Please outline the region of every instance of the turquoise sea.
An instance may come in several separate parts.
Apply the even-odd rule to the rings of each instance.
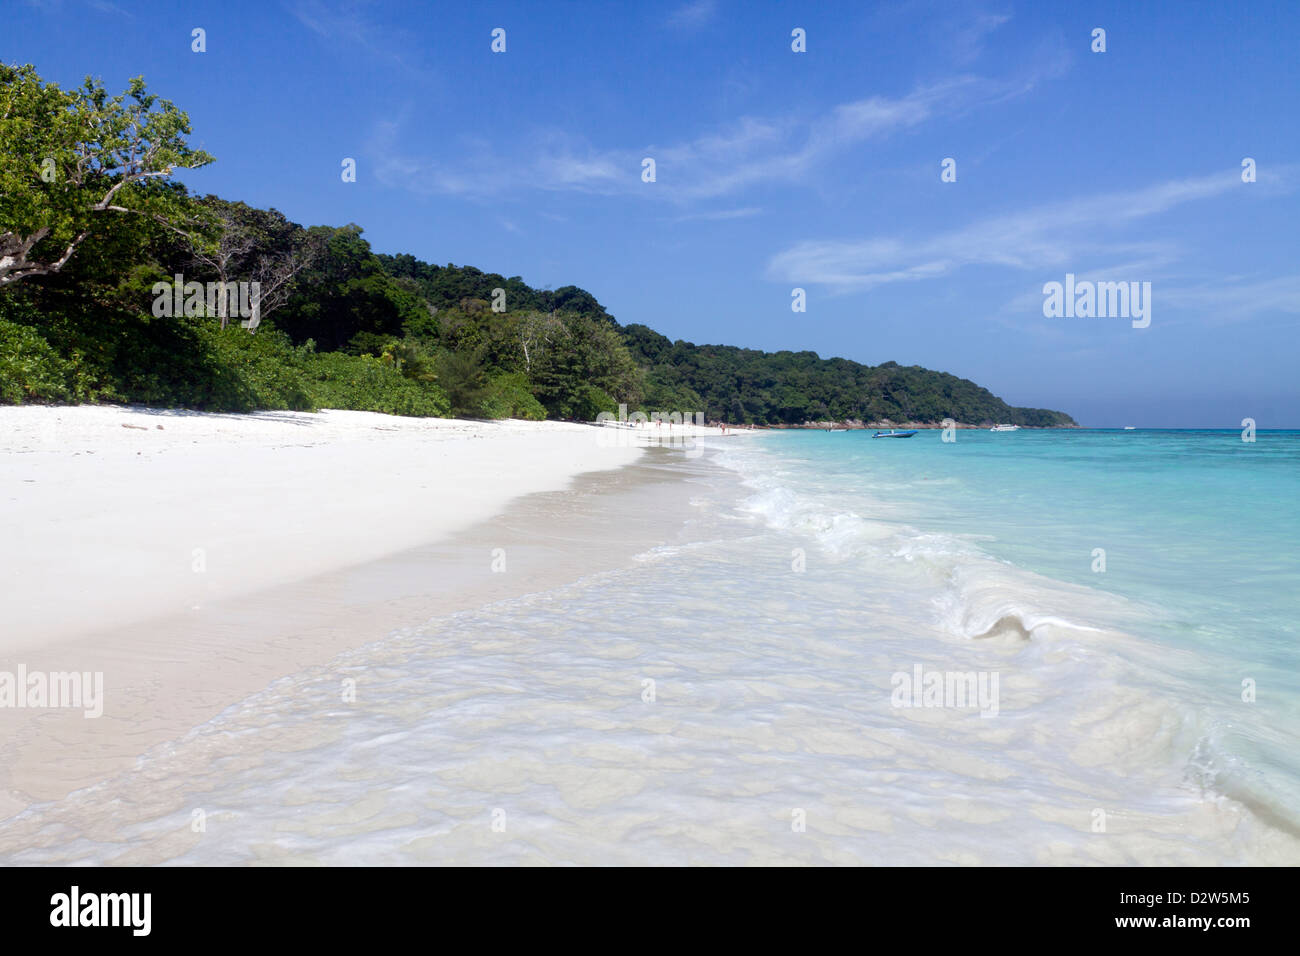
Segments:
[[[961,429],[946,443],[939,432],[923,431],[911,439],[872,440],[870,432],[788,432],[726,456],[760,491],[750,506],[778,527],[813,533],[829,552],[866,570],[903,562],[929,567],[933,589],[919,588],[914,610],[938,629],[972,640],[1002,633],[1023,641],[1074,646],[1083,660],[1104,657],[1104,672],[1166,707],[1178,741],[1162,756],[1185,767],[1184,782],[1207,795],[1232,797],[1290,833],[1300,832],[1300,449],[1300,431],[1264,431],[1245,442],[1239,430],[1022,430],[1011,434]],[[1085,686],[1094,678],[1085,664],[1068,677]],[[1093,642],[1090,627],[1110,632],[1109,640]]]
[[[412,626],[323,667],[283,680],[143,761],[133,773],[17,820],[9,862],[105,862],[128,858],[168,862],[846,864],[1300,864],[1300,432],[1262,432],[1249,444],[1236,431],[960,431],[950,444],[930,430],[910,439],[874,440],[869,431],[748,433],[646,452],[644,466],[673,477],[692,515],[665,543],[573,583]],[[194,809],[204,808],[214,840],[188,834]],[[341,678],[362,689],[355,705],[337,703]],[[624,509],[655,508],[631,496]]]

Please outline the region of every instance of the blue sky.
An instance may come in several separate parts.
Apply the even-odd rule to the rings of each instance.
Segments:
[[[71,86],[89,72],[117,90],[135,73],[191,114],[194,136],[219,162],[181,177],[194,190],[277,208],[300,224],[361,224],[374,249],[519,276],[534,286],[587,288],[623,323],[642,322],[674,338],[922,365],[971,378],[1012,403],[1066,409],[1086,425],[1233,426],[1250,416],[1262,427],[1300,427],[1300,244],[1297,221],[1300,174],[1300,3],[753,3],[737,0],[649,3],[445,3],[273,0],[176,3],[122,0],[9,0],[0,59],[34,63],[44,78]],[[1152,283],[1151,327],[1135,330],[1126,318],[1044,318],[1042,286],[1071,272],[1083,279]],[[357,159],[358,182],[340,181],[342,158]],[[207,53],[191,52],[192,28],[206,29]],[[791,312],[792,288],[807,290],[807,312]],[[1257,182],[1241,182],[1242,158],[1257,161]],[[506,29],[506,53],[491,52],[491,30]],[[642,182],[642,158],[655,158],[657,182]],[[807,53],[791,51],[793,28],[806,30]],[[941,161],[956,160],[956,182],[941,182]],[[1106,53],[1091,52],[1095,27],[1106,29]]]

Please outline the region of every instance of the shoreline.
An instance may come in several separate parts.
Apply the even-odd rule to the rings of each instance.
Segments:
[[[127,601],[85,609],[85,568],[65,536],[53,535],[34,556],[29,548],[14,548],[0,563],[8,607],[25,598],[27,633],[9,628],[0,649],[0,671],[103,673],[106,701],[103,716],[88,720],[79,709],[0,707],[0,819],[111,777],[149,749],[183,734],[276,680],[433,618],[576,580],[670,539],[691,511],[679,490],[680,475],[658,465],[673,453],[633,443],[598,442],[595,429],[560,423],[494,423],[418,419],[404,423],[369,413],[341,413],[363,421],[318,422],[344,434],[298,435],[303,416],[205,416],[96,408],[91,416],[65,408],[42,410],[95,420],[134,438],[141,417],[186,435],[201,453],[186,454],[176,442],[139,459],[156,462],[170,453],[176,464],[136,473],[136,484],[125,489],[110,480],[89,484],[99,469],[86,467],[66,476],[68,452],[52,453],[10,428],[3,457],[6,495],[0,523],[30,543],[46,522],[58,524],[49,507],[64,498],[46,493],[44,508],[14,508],[16,472],[50,477],[56,487],[81,490],[100,508],[116,496],[118,529],[129,525],[151,493],[219,453],[231,459],[269,458],[265,433],[244,444],[248,430],[270,429],[271,450],[290,453],[279,474],[291,477],[305,467],[353,456],[374,481],[360,498],[383,492],[382,511],[390,515],[410,506],[410,481],[377,468],[376,461],[395,460],[414,471],[431,458],[448,499],[443,507],[384,538],[381,549],[342,550],[338,542],[363,531],[373,512],[322,511],[318,520],[326,524],[341,513],[352,522],[343,533],[291,553],[271,535],[285,523],[266,513],[276,506],[273,493],[260,485],[268,523],[242,546],[263,549],[258,565],[296,557],[269,576],[184,572],[203,583],[195,606],[195,585],[174,571],[157,578],[123,567],[108,582],[128,589]],[[74,614],[56,616],[59,627],[30,628],[50,589],[75,612],[101,615],[100,627],[76,626]],[[414,440],[357,439],[355,430],[385,427],[408,431]],[[166,506],[146,529],[155,543],[168,532]],[[330,473],[331,490],[341,495],[356,469]],[[617,518],[618,540],[599,530]],[[318,439],[311,444],[282,444],[286,437]],[[13,409],[0,410],[0,424],[12,424]],[[622,506],[626,495],[636,495],[636,509]],[[103,598],[105,581],[87,597]],[[276,432],[293,426],[294,437]]]
[[[0,554],[0,589],[10,625],[0,637],[0,655],[206,605],[373,559],[442,537],[490,517],[521,495],[561,489],[577,474],[625,465],[640,457],[640,447],[609,447],[591,427],[569,423],[400,418],[364,412],[217,414],[95,406],[53,407],[0,407],[0,533],[12,546]]]
[[[180,633],[157,621],[148,640],[126,628],[100,643],[130,657],[137,682],[117,699],[116,724],[70,718],[0,753],[0,764],[50,796],[0,824],[0,858],[15,864],[92,862],[103,865],[627,863],[698,861],[714,850],[737,862],[1083,865],[1237,862],[1276,866],[1296,860],[1294,832],[1261,813],[1253,794],[1188,777],[1187,755],[1201,753],[1202,713],[1172,689],[1196,686],[1195,660],[1170,670],[1167,650],[1123,629],[1104,606],[1076,620],[1063,582],[929,542],[914,564],[897,545],[928,538],[904,527],[894,539],[860,527],[849,552],[838,553],[840,488],[799,480],[827,472],[815,459],[794,459],[775,471],[784,492],[763,505],[764,469],[713,444],[702,460],[652,448],[633,465],[582,476],[563,491],[536,494],[447,539],[179,620]],[[895,677],[919,672],[996,675],[991,708],[919,702],[896,703]],[[994,621],[957,634],[925,610],[938,597],[954,598],[966,621]],[[808,808],[807,834],[785,842],[791,808]],[[166,654],[177,643],[205,664],[186,670]],[[495,807],[510,817],[509,837],[490,836]],[[1105,840],[1091,826],[1096,807],[1114,815]],[[206,838],[190,824],[200,810],[216,829]],[[159,701],[175,724],[157,727]],[[927,562],[958,573],[935,579]],[[498,549],[507,566],[491,570]]]

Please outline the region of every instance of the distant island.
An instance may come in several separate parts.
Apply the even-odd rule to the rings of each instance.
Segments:
[[[763,426],[837,422],[863,426],[1011,423],[1031,427],[1074,426],[1065,412],[1010,406],[981,386],[949,374],[887,362],[875,367],[809,352],[774,352],[672,341],[642,324],[620,325],[590,293],[573,285],[550,291],[468,266],[432,265],[409,255],[376,254],[357,225],[301,227],[278,212],[212,196],[194,197],[170,175],[214,160],[184,143],[190,120],[178,108],[147,93],[138,79],[123,97],[108,100],[95,82],[70,92],[43,82],[32,67],[0,66],[0,83],[10,103],[0,150],[0,403],[120,403],[220,411],[336,408],[415,416],[590,420],[617,409],[704,414],[706,421]],[[107,127],[121,137],[112,150],[100,142]],[[54,121],[73,114],[83,123]]]

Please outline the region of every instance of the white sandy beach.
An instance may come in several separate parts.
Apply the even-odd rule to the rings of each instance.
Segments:
[[[102,673],[103,715],[91,720],[75,707],[0,706],[0,860],[8,864],[828,864],[1295,864],[1300,844],[1271,790],[1213,790],[1188,765],[1205,735],[1184,670],[1196,663],[1138,635],[1147,612],[1133,604],[991,558],[964,538],[878,517],[918,473],[928,509],[944,501],[944,443],[905,446],[920,468],[898,463],[899,447],[818,436],[709,442],[708,454],[640,447],[660,429],[402,420],[368,415],[199,416],[101,408],[4,410],[3,504],[5,605],[21,612],[26,634],[6,628],[0,673]],[[896,680],[919,672],[988,678],[990,700],[899,703]]]
[[[484,422],[403,418],[362,412],[203,414],[88,407],[0,407],[0,533],[8,545],[0,555],[6,622],[0,653],[182,610],[367,560],[446,535],[492,515],[518,496],[561,488],[576,474],[625,465],[641,454],[636,446],[608,447],[593,427],[557,422]]]
[[[91,782],[156,743],[172,738],[274,680],[384,634],[388,629],[501,595],[508,576],[469,573],[490,570],[494,548],[510,543],[511,568],[528,567],[529,545],[538,545],[530,573],[509,575],[514,588],[559,582],[583,572],[580,548],[557,543],[554,499],[536,513],[527,529],[511,524],[482,539],[463,535],[528,496],[568,492],[577,476],[626,467],[642,456],[648,432],[556,422],[493,422],[405,418],[358,412],[215,414],[85,406],[0,408],[0,598],[0,667],[105,672],[109,705],[99,721],[66,711],[0,710],[0,739],[5,747],[0,814]],[[463,536],[434,560],[427,548]],[[421,547],[419,558],[392,558]]]

